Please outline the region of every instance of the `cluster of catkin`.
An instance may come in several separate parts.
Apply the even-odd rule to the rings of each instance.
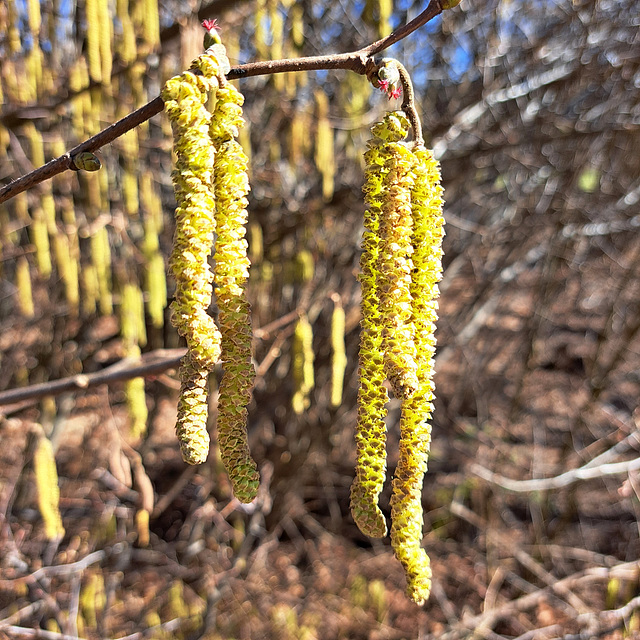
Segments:
[[[239,129],[244,123],[242,116],[243,96],[224,79],[229,66],[224,47],[216,43],[195,60],[188,71],[167,81],[162,92],[166,112],[172,124],[176,162],[172,176],[177,205],[174,244],[169,264],[176,281],[172,323],[186,339],[188,351],[180,367],[181,386],[176,429],[184,460],[192,465],[205,462],[209,451],[207,379],[210,371],[220,359],[224,372],[219,391],[217,430],[221,457],[232,483],[235,496],[242,502],[251,502],[257,493],[259,478],[256,466],[250,455],[246,430],[247,408],[255,375],[251,359],[251,328],[248,303],[244,292],[249,266],[245,236],[249,183],[247,175],[247,158],[236,139]],[[208,313],[213,291],[215,281],[218,325]],[[213,272],[208,262],[215,236],[215,266]],[[206,106],[214,98],[215,105],[212,112]]]
[[[399,458],[395,473],[391,503],[391,541],[396,555],[406,570],[408,596],[420,605],[429,597],[431,572],[429,558],[421,547],[423,518],[421,502],[422,487],[430,445],[430,419],[433,408],[433,362],[437,313],[438,282],[441,277],[442,239],[444,234],[439,166],[425,146],[405,143],[410,124],[402,112],[392,112],[372,128],[373,135],[365,155],[366,165],[364,191],[366,208],[361,266],[362,310],[357,429],[356,433],[357,457],[356,475],[351,492],[351,508],[354,519],[362,532],[371,537],[384,537],[387,532],[386,520],[377,503],[386,476],[386,379],[402,403]]]

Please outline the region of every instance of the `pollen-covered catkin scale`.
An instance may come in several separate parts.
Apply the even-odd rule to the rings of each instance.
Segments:
[[[244,122],[242,115],[243,96],[229,83],[216,92],[216,104],[210,127],[211,135],[216,151],[214,170],[217,232],[215,262],[216,297],[219,313],[218,320],[222,337],[222,359],[224,372],[219,391],[217,427],[221,458],[231,480],[235,497],[243,503],[251,502],[256,496],[259,484],[259,476],[256,465],[250,455],[247,433],[248,405],[255,376],[252,360],[252,337],[250,317],[250,306],[245,293],[245,287],[249,274],[249,261],[247,257],[246,225],[249,184],[247,169],[248,158],[235,138]]]
[[[362,313],[359,364],[358,418],[355,437],[357,450],[356,475],[351,490],[351,511],[355,522],[364,534],[373,537],[383,537],[387,531],[386,520],[378,505],[378,497],[383,488],[386,472],[386,426],[384,420],[388,396],[384,383],[386,378],[382,347],[382,331],[379,306],[378,273],[380,217],[383,205],[383,181],[386,175],[389,156],[389,144],[406,137],[409,123],[403,117],[388,113],[384,120],[371,128],[374,138],[369,141],[365,159],[366,164],[364,190],[366,208],[364,220],[363,250],[360,261],[361,268],[360,279],[362,291],[361,309]]]
[[[401,433],[399,458],[393,483],[391,540],[396,556],[404,566],[407,579],[407,595],[420,605],[429,597],[431,582],[431,570],[428,556],[421,547],[423,518],[421,501],[423,478],[426,471],[431,438],[431,428],[429,421],[433,408],[433,358],[435,350],[435,324],[437,313],[438,282],[442,274],[442,239],[444,235],[442,208],[443,204],[439,168],[431,152],[420,146],[414,150],[414,186],[411,191],[413,223],[414,268],[410,291],[412,298],[412,320],[414,324],[419,385],[412,397],[403,399],[400,427]]]
[[[168,80],[161,93],[173,128],[176,163],[172,176],[177,204],[174,243],[169,265],[176,280],[175,299],[171,306],[173,312],[172,321],[178,332],[186,338],[188,351],[181,365],[180,376],[182,382],[176,429],[184,460],[191,464],[200,464],[207,459],[209,444],[207,425],[207,375],[220,357],[220,333],[207,311],[211,302],[213,274],[207,264],[211,252],[215,227],[212,177],[215,152],[209,129],[212,116],[205,107],[208,90],[218,88],[217,75],[222,64],[211,51],[195,59],[191,69],[199,71],[202,75],[190,70]]]

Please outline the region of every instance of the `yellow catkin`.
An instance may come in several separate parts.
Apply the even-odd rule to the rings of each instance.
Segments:
[[[59,508],[59,496],[58,477],[52,445],[48,438],[41,434],[38,439],[33,462],[35,471],[39,510],[44,522],[45,530],[45,535],[48,540],[60,539],[64,536],[65,530],[63,526]]]
[[[139,203],[138,188],[137,174],[129,169],[125,167],[122,176],[122,191],[124,199],[124,205],[125,211],[129,216],[133,217],[138,215],[138,207]]]
[[[28,19],[29,29],[33,38],[37,41],[40,31],[41,23],[40,0],[28,0]]]
[[[310,393],[315,384],[314,371],[313,330],[306,315],[302,315],[298,321],[294,332],[292,352],[292,367],[293,379],[295,387],[292,399],[292,407],[295,413],[301,415],[310,405]]]
[[[159,17],[158,8],[158,0],[144,0],[143,36],[144,41],[151,51],[155,50],[160,43]]]
[[[144,509],[139,509],[136,513],[135,519],[138,538],[138,547],[148,547],[150,540],[150,533],[149,528],[150,514],[148,510]]]
[[[303,5],[299,3],[295,3],[291,8],[290,14],[291,18],[291,38],[294,45],[298,48],[303,48],[305,38],[304,31],[304,12]]]
[[[79,302],[79,290],[77,261],[72,257],[68,235],[64,231],[60,231],[53,237],[54,250],[57,268],[65,286],[65,295],[69,308],[70,313],[74,314],[77,313]]]
[[[102,82],[105,88],[110,92],[110,88],[112,65],[112,56],[113,22],[110,13],[110,0],[97,0],[98,4],[99,36],[99,45],[101,69],[100,73]]]
[[[164,258],[160,250],[159,238],[154,216],[149,216],[145,221],[145,235],[143,243],[143,250],[146,260],[145,284],[147,293],[147,310],[153,326],[157,328],[162,327],[164,323],[164,310],[167,304],[167,293]]]
[[[264,252],[263,233],[262,226],[257,222],[249,223],[248,230],[248,255],[251,263],[254,268],[260,264],[264,257]]]
[[[116,48],[116,50],[122,62],[127,65],[135,60],[137,53],[135,31],[129,11],[129,0],[117,0],[116,7],[116,13],[117,17],[120,22],[122,30]]]
[[[129,431],[134,438],[142,437],[147,432],[148,409],[146,404],[145,383],[144,378],[140,377],[136,377],[125,382],[125,392],[127,405],[130,421],[130,427]],[[131,357],[135,352],[135,348],[130,348],[127,355]]]
[[[31,48],[25,59],[26,83],[20,83],[25,93],[23,94],[27,101],[35,101],[42,86],[43,72],[43,55],[42,51],[38,45]]]
[[[100,39],[100,12],[99,3],[104,0],[85,0],[85,5],[87,48],[87,52],[90,78],[95,82],[102,82],[102,69]]]
[[[268,58],[268,50],[265,25],[267,19],[266,4],[266,0],[257,0],[254,15],[254,45],[256,52],[256,57],[263,60]]]
[[[7,28],[9,47],[9,51],[12,55],[20,52],[22,48],[20,37],[19,20],[19,16],[16,5],[16,0],[7,0],[8,24],[8,30]]]
[[[276,60],[283,58],[283,28],[284,22],[278,4],[277,0],[269,0],[269,15],[271,43],[269,54],[269,59]],[[294,75],[292,74],[273,74],[271,78],[274,87],[279,93],[285,89],[286,75]]]
[[[331,391],[331,406],[336,407],[341,405],[342,401],[344,378],[347,361],[345,346],[345,312],[338,296],[334,302],[334,308],[332,316],[331,329],[332,360]]]
[[[378,283],[382,345],[385,361],[385,370],[397,397],[410,397],[418,387],[415,341],[411,315],[411,278],[413,267],[411,238],[413,225],[411,211],[411,189],[413,185],[412,169],[413,155],[406,145],[398,140],[387,143],[388,155],[382,187],[382,208],[380,222],[380,246],[378,260]]]
[[[390,21],[393,9],[393,0],[378,0],[378,34],[381,39],[391,33],[391,26]]]
[[[308,283],[313,279],[315,272],[315,261],[312,253],[308,250],[304,249],[297,254],[295,258],[295,277],[297,282],[304,283]]]
[[[289,162],[294,172],[301,166],[306,150],[309,124],[305,115],[298,110],[296,110],[290,122]]]
[[[44,150],[42,136],[40,133],[30,121],[29,123],[25,124],[24,129],[25,134],[29,141],[30,149],[29,159],[36,169],[37,168],[43,165],[45,161]]]
[[[108,232],[106,226],[102,226],[90,237],[91,255],[93,264],[97,278],[99,307],[102,315],[110,315],[112,312],[112,289],[111,266],[111,250],[109,242]]]
[[[85,582],[84,586],[81,590],[79,600],[80,609],[84,622],[86,628],[95,628],[97,624],[97,618],[96,603],[99,585],[96,579],[98,574],[92,572]]]
[[[96,269],[94,265],[85,265],[82,270],[82,288],[83,292],[82,301],[82,310],[85,315],[91,315],[95,313],[97,304],[99,297],[99,287],[97,273]]]
[[[167,81],[162,91],[166,112],[172,124],[176,165],[172,175],[177,205],[174,242],[169,264],[176,281],[175,299],[171,306],[173,312],[172,322],[180,334],[186,338],[188,351],[180,368],[181,386],[176,431],[184,460],[191,464],[202,464],[208,456],[210,438],[207,429],[208,407],[207,381],[209,372],[219,359],[221,337],[213,319],[207,312],[211,302],[213,274],[208,264],[215,228],[212,176],[215,152],[209,129],[211,117],[205,106],[208,91],[218,87],[217,77],[222,71],[223,62],[211,50],[194,61],[192,68],[200,71],[202,76],[190,70]]]
[[[332,198],[334,190],[334,179],[336,170],[334,148],[334,137],[333,130],[328,117],[328,99],[326,93],[320,90],[316,92],[317,114],[317,122],[315,156],[315,163],[322,176],[322,191],[323,199],[327,202]]]
[[[247,257],[246,227],[249,184],[247,169],[248,160],[236,138],[239,128],[243,126],[242,109],[244,98],[232,84],[227,85],[217,90],[215,110],[211,122],[211,135],[216,151],[214,168],[215,178],[216,224],[217,230],[215,264],[216,295],[222,339],[222,359],[224,372],[219,391],[217,428],[221,459],[232,482],[234,494],[241,502],[250,502],[255,498],[259,484],[258,468],[250,455],[247,432],[247,406],[250,401],[255,372],[252,364],[250,306],[244,289],[249,275],[249,261]]]
[[[50,276],[52,271],[52,267],[49,238],[46,220],[42,209],[39,207],[33,212],[33,219],[29,231],[31,236],[31,240],[35,247],[36,257],[36,262],[39,274],[47,280]]]
[[[20,256],[17,261],[16,266],[16,285],[18,297],[18,304],[20,311],[26,318],[33,318],[35,313],[34,306],[30,270],[28,261],[25,256]]]
[[[121,333],[125,350],[128,357],[136,359],[140,357],[140,346],[146,344],[146,331],[144,314],[143,295],[137,283],[127,282],[122,288],[120,311]],[[128,380],[125,384],[125,393],[130,422],[130,433],[135,437],[140,437],[146,433],[148,414],[146,399],[144,378],[138,377]]]
[[[368,143],[368,149],[365,155],[365,180],[363,188],[366,206],[362,247],[360,280],[362,291],[361,313],[362,312],[359,363],[358,417],[355,436],[357,452],[356,475],[351,490],[351,510],[354,520],[362,532],[371,537],[383,537],[387,531],[386,519],[378,506],[378,497],[383,487],[386,476],[386,426],[384,421],[388,396],[384,383],[385,376],[379,284],[380,230],[384,198],[383,186],[389,169],[390,150],[388,145],[406,137],[409,122],[389,113],[384,120],[372,128],[373,137]]]
[[[431,438],[430,416],[433,410],[433,368],[435,349],[435,323],[437,316],[438,283],[442,274],[442,241],[444,234],[442,208],[443,204],[439,168],[431,152],[421,146],[413,151],[413,171],[414,185],[411,191],[413,226],[412,238],[414,271],[410,290],[412,298],[412,320],[415,330],[419,386],[412,396],[403,400],[400,427],[401,435],[398,461],[393,482],[391,540],[396,556],[404,566],[407,579],[407,594],[416,604],[421,604],[430,596],[431,570],[428,556],[421,547],[423,518],[421,497]]]
[[[0,126],[0,157],[4,159],[8,157],[8,151],[11,141],[8,129],[1,125]]]

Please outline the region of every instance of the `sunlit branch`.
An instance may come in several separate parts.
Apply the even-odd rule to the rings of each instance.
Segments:
[[[137,377],[155,376],[178,365],[185,352],[184,347],[174,349],[162,349],[144,354],[139,360],[124,359],[101,371],[90,374],[80,374],[58,380],[32,385],[27,387],[7,390],[0,393],[0,406],[56,395],[67,392],[85,390],[103,384],[127,380]]]
[[[431,0],[426,9],[417,17],[388,36],[355,52],[269,61],[254,62],[232,68],[227,75],[227,79],[235,79],[286,72],[337,69],[350,70],[362,75],[370,76],[375,69],[374,56],[406,37],[441,13],[447,6],[447,0]],[[0,204],[29,189],[67,170],[74,169],[74,157],[83,152],[94,152],[159,113],[163,108],[163,102],[159,96],[59,157],[13,181],[0,189]],[[402,108],[406,107],[407,97],[405,91],[405,102]]]

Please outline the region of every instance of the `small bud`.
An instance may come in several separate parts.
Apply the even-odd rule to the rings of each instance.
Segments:
[[[378,88],[389,97],[389,99],[400,97],[402,91],[400,78],[400,74],[397,68],[393,63],[393,60],[385,59],[377,73],[378,83]]]
[[[202,25],[207,32],[204,37],[204,46],[205,50],[216,44],[221,44],[221,39],[217,32],[220,28],[217,23],[217,19],[206,19],[202,21]]]
[[[95,154],[86,151],[80,153],[73,157],[73,168],[76,170],[82,170],[91,172],[99,170],[101,167],[101,162]]]

